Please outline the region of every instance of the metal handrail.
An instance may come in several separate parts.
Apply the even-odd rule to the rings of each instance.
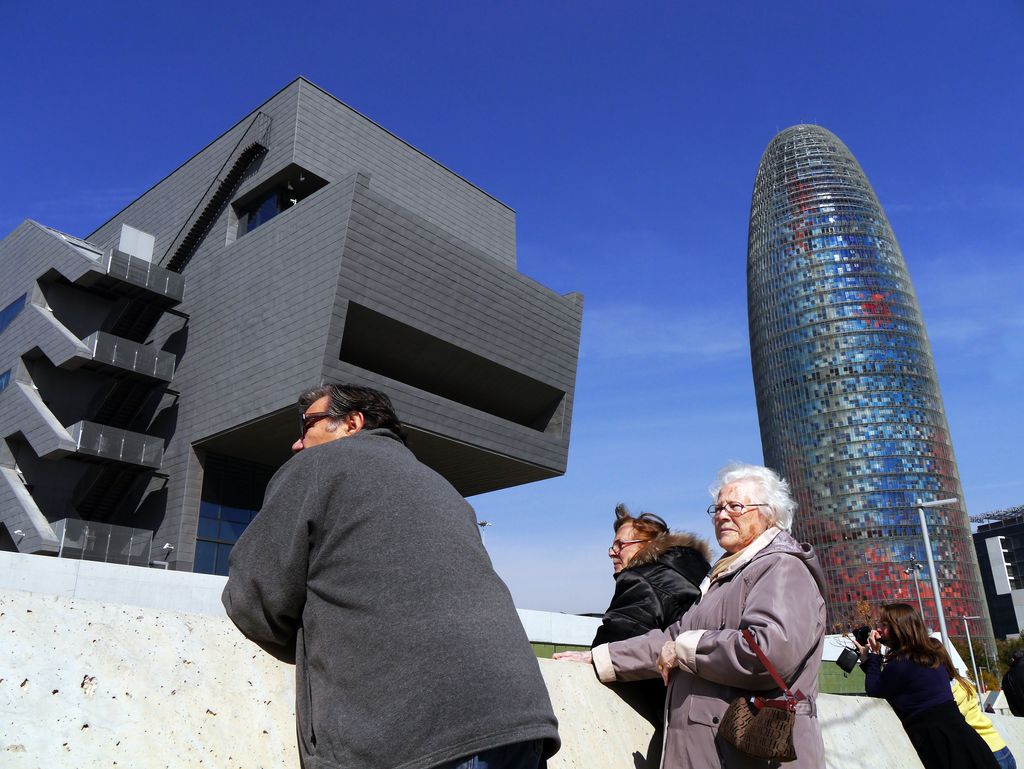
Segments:
[[[80,421],[66,428],[75,442],[77,451],[104,459],[153,468],[159,468],[162,461],[163,440],[152,436],[88,421]]]
[[[81,340],[92,352],[94,360],[150,376],[168,382],[173,378],[175,359],[175,355],[109,333],[97,331]]]
[[[138,257],[128,254],[112,248],[103,258],[102,264],[106,273],[137,286],[143,287],[180,302],[183,298],[185,281],[183,276]]]

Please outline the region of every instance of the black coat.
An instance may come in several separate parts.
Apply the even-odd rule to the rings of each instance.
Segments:
[[[680,534],[666,534],[652,540],[627,566],[615,576],[616,583],[614,595],[593,641],[592,646],[622,640],[644,634],[653,629],[665,629],[674,623],[700,596],[699,585],[710,570],[710,553],[706,543],[692,535]]]
[[[1012,665],[1002,679],[1001,687],[1005,695],[1012,714],[1017,717],[1024,716],[1024,661],[1018,661]]]
[[[710,552],[706,543],[692,535],[680,534],[665,534],[656,538],[634,557],[628,566],[615,575],[615,592],[591,646],[623,640],[657,629],[665,629],[676,622],[700,597],[699,585],[710,570]],[[646,766],[660,766],[665,685],[658,679],[610,684],[611,688],[628,704],[656,728],[646,758]]]

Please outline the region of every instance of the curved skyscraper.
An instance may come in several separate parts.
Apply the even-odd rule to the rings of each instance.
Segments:
[[[984,597],[938,383],[921,313],[897,241],[874,192],[857,160],[836,136],[820,126],[798,125],[780,132],[766,148],[755,178],[748,241],[748,304],[753,370],[765,464],[778,470],[791,482],[800,506],[794,533],[816,547],[827,572],[829,618],[833,627],[859,621],[857,605],[864,600],[873,605],[898,600],[918,604],[913,580],[906,572],[912,560],[927,561],[915,502],[956,497],[958,505],[928,510],[929,529],[949,634],[964,635],[963,615],[985,617],[970,629],[975,636],[991,636]],[[927,569],[920,572],[920,597],[929,626],[938,627]]]

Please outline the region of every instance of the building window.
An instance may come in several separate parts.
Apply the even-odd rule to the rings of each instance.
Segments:
[[[8,370],[0,374],[0,391],[4,390],[8,386],[10,382],[12,370],[8,368]]]
[[[297,203],[296,199],[286,197],[287,190],[275,189],[256,201],[240,218],[240,227],[244,234],[249,232],[272,219],[279,213]]]
[[[238,220],[237,237],[241,237],[266,223],[284,211],[294,206],[327,184],[325,180],[293,163],[232,204]]]
[[[207,454],[204,465],[204,477],[193,572],[223,575],[228,575],[228,561],[233,545],[260,509],[267,485],[275,470],[266,466],[216,454]]]
[[[27,294],[23,294],[2,310],[0,310],[0,332],[2,332],[14,319],[26,304]]]

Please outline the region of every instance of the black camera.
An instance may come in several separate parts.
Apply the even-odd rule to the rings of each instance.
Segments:
[[[859,661],[859,657],[858,653],[848,648],[844,648],[836,660],[836,664],[847,674],[850,674]]]
[[[870,627],[866,625],[851,630],[851,634],[860,646],[866,646],[868,642],[868,638],[871,631]]]

